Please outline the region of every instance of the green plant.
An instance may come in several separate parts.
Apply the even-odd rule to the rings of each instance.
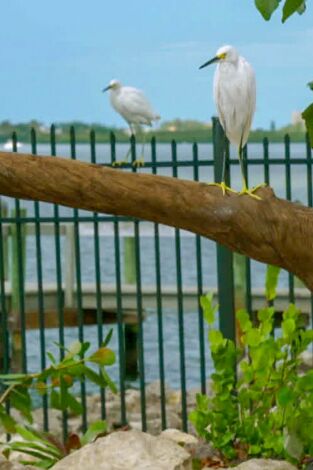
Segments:
[[[5,443],[1,444],[5,446],[3,453],[7,458],[14,451],[26,454],[33,458],[31,464],[36,467],[49,469],[56,463],[74,450],[78,449],[94,440],[100,435],[106,434],[107,428],[106,421],[96,421],[89,426],[85,434],[81,437],[76,434],[70,434],[65,443],[61,442],[56,436],[45,432],[40,432],[28,426],[24,427],[17,425],[16,432],[24,440],[17,440],[13,442]],[[27,459],[19,463],[27,465],[30,463]]]
[[[292,15],[297,12],[301,15],[306,9],[306,0],[283,0],[285,1],[277,0],[255,0],[255,4],[257,8],[264,18],[265,20],[269,20],[276,9],[282,4],[282,21],[284,22]]]
[[[69,348],[64,348],[64,358],[58,362],[53,354],[47,353],[51,363],[47,368],[40,372],[31,374],[0,374],[0,423],[7,433],[20,435],[25,441],[8,443],[5,452],[6,456],[10,450],[17,450],[37,457],[36,465],[45,468],[50,468],[54,461],[64,457],[69,451],[77,446],[79,447],[95,437],[95,433],[99,434],[105,431],[105,423],[101,421],[92,424],[82,438],[70,436],[68,442],[63,445],[49,434],[38,432],[31,428],[22,426],[7,412],[8,408],[15,408],[28,423],[33,424],[32,412],[34,392],[42,396],[46,395],[51,408],[71,412],[78,415],[83,411],[82,405],[71,390],[76,383],[87,379],[101,387],[108,387],[116,394],[116,387],[110,378],[106,370],[106,366],[114,365],[115,359],[115,353],[107,347],[112,335],[111,329],[100,348],[91,354],[86,355],[91,343],[75,341]],[[99,370],[95,370],[86,364],[96,365]]]
[[[226,459],[244,458],[249,455],[266,457],[285,458],[293,462],[301,462],[306,455],[313,456],[313,369],[305,373],[300,373],[301,355],[313,341],[313,330],[305,330],[303,318],[295,305],[291,304],[283,314],[281,325],[281,335],[274,336],[274,320],[275,310],[273,306],[266,307],[257,313],[257,318],[254,323],[246,310],[237,311],[237,319],[241,330],[240,345],[236,346],[233,341],[225,338],[219,330],[212,328],[217,307],[212,305],[212,294],[201,297],[201,303],[206,321],[209,325],[209,341],[215,370],[212,376],[213,395],[209,396],[198,394],[196,408],[189,416],[199,435],[212,443]],[[278,276],[274,267],[268,270],[267,294],[272,299]]]

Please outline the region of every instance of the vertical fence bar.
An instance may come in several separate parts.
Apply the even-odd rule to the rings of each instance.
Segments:
[[[263,148],[264,168],[264,180],[267,185],[271,184],[270,183],[269,160],[269,142],[267,137],[266,136],[263,140]]]
[[[103,328],[102,305],[101,280],[100,250],[99,237],[99,230],[98,215],[95,211],[93,214],[94,244],[95,266],[96,288],[96,299],[97,321],[97,328],[98,344],[100,348],[103,339]],[[91,129],[90,136],[90,141],[91,163],[96,164],[96,140],[95,131]],[[105,392],[103,387],[100,387],[101,411],[101,416],[104,420],[106,416],[105,403]]]
[[[246,257],[244,257],[245,267],[245,298],[246,308],[250,315],[252,315],[252,306],[251,283],[251,262],[250,258]],[[245,174],[247,185],[249,188],[249,183],[248,160],[248,149],[247,144],[244,148],[243,152],[244,162]]]
[[[313,190],[312,183],[313,185],[312,172],[312,150],[308,133],[306,133],[306,152],[307,180],[307,198],[309,207],[313,207]],[[311,292],[311,324],[313,327],[313,295]]]
[[[235,319],[234,288],[233,261],[233,256],[230,250],[218,244],[217,245],[217,279],[218,287],[219,309],[219,322],[220,328],[224,336],[235,341],[236,336]],[[225,143],[225,135],[222,127],[217,118],[213,118],[213,143],[214,165],[214,173],[215,181],[220,182],[222,177]],[[228,184],[229,172],[226,170],[226,184]]]
[[[16,224],[15,245],[17,261],[17,288],[18,300],[17,304],[14,308],[15,312],[13,312],[14,321],[13,342],[14,354],[16,354],[16,361],[15,365],[17,369],[21,369],[25,374],[27,371],[27,360],[26,337],[25,299],[24,292],[24,264],[25,248],[23,240],[23,231],[20,219],[21,215],[20,200],[15,198],[15,210]],[[17,152],[17,137],[16,132],[13,132],[12,138],[13,152]]]
[[[165,381],[164,354],[163,320],[162,311],[162,303],[161,280],[161,270],[160,249],[159,226],[158,224],[154,224],[154,242],[155,258],[156,280],[156,291],[157,309],[158,331],[158,341],[159,363],[160,390],[161,402],[161,419],[162,429],[166,429],[166,404]],[[152,174],[157,174],[157,164],[156,141],[154,136],[151,141]]]
[[[292,194],[291,189],[291,175],[290,152],[290,138],[288,134],[286,134],[284,138],[285,155],[286,163],[285,167],[286,189],[286,199],[290,201],[291,201]],[[288,273],[289,295],[289,301],[293,304],[295,300],[294,285],[294,277],[289,271]]]
[[[41,237],[40,216],[40,206],[38,201],[34,201],[35,228],[36,254],[37,281],[38,291],[38,304],[39,326],[40,355],[41,369],[43,371],[46,367],[46,354],[45,331],[44,305],[43,282],[42,257]],[[48,404],[47,395],[42,396],[43,414],[43,427],[46,432],[48,429]],[[37,154],[37,142],[35,129],[31,128],[31,147],[33,156]]]
[[[57,297],[57,310],[59,329],[58,335],[59,337],[60,350],[59,352],[61,361],[64,357],[64,347],[65,343],[64,332],[64,299],[62,287],[62,269],[61,246],[60,230],[59,211],[59,207],[55,203],[54,208],[54,235],[55,251],[56,273]],[[56,157],[56,139],[55,126],[52,124],[50,131],[51,155]],[[67,413],[65,410],[62,414],[62,426],[63,440],[66,441],[68,434],[68,428]]]
[[[119,376],[120,394],[121,416],[121,424],[124,425],[127,423],[125,393],[125,350],[124,335],[123,322],[122,299],[121,274],[120,238],[118,217],[114,216],[114,241],[115,263],[116,289],[117,315],[118,342],[119,354]],[[114,134],[110,133],[111,159],[112,165],[116,160],[116,142]]]
[[[195,236],[196,248],[196,257],[197,279],[197,286],[198,308],[198,325],[199,343],[200,365],[200,375],[201,393],[204,394],[206,393],[206,381],[205,358],[205,346],[204,321],[203,314],[200,302],[200,298],[203,293],[203,285],[202,264],[202,260],[201,237],[198,235]],[[199,169],[198,150],[198,146],[195,142],[193,145],[193,177],[195,181],[199,181]]]
[[[188,428],[187,412],[186,381],[185,347],[184,342],[184,320],[183,316],[184,312],[183,305],[182,277],[181,256],[181,241],[179,229],[175,229],[175,246],[176,258],[177,296],[178,316],[179,338],[180,364],[181,386],[181,396],[182,418],[182,426],[184,431],[187,432]],[[172,139],[171,146],[172,164],[173,166],[172,171],[173,177],[177,178],[178,174],[177,169],[177,147],[176,142]]]
[[[83,343],[84,341],[84,315],[82,301],[82,287],[81,272],[80,249],[79,220],[78,209],[73,209],[74,223],[74,234],[75,256],[76,285],[76,302],[77,308],[78,330],[78,337],[80,342]],[[82,378],[81,385],[81,402],[83,411],[82,414],[82,428],[85,433],[87,426],[87,415],[86,392],[86,384],[84,378]],[[71,126],[70,131],[71,160],[76,160],[76,141],[75,130],[73,126]]]
[[[1,319],[0,342],[1,340],[0,349],[0,367],[1,373],[8,373],[10,368],[10,361],[9,338],[9,333],[8,314],[6,301],[5,280],[5,255],[4,251],[5,247],[3,232],[4,228],[2,222],[3,212],[3,207],[2,200],[0,200],[0,284],[1,306]]]
[[[134,222],[135,248],[136,274],[136,285],[138,325],[138,342],[139,358],[138,356],[139,368],[140,391],[141,405],[142,430],[147,431],[146,408],[145,376],[144,349],[143,320],[142,294],[141,277],[140,247],[140,237],[139,222],[136,218]],[[134,164],[136,160],[136,140],[133,134],[130,139],[131,146],[132,171],[136,173],[136,168]]]

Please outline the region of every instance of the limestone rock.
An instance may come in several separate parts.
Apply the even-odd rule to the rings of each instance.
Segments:
[[[283,470],[297,470],[296,467],[285,461],[272,460],[262,459],[252,459],[238,465],[238,466],[227,469],[228,470]]]
[[[183,446],[188,445],[195,445],[198,443],[198,439],[192,435],[183,432],[177,429],[172,428],[168,428],[161,432],[160,436],[165,438],[171,440],[176,443]]]
[[[190,454],[180,446],[170,440],[159,437],[155,437],[143,432],[132,430],[115,432],[105,437],[100,438],[68,456],[53,466],[53,470],[66,470],[70,469],[81,470],[85,470],[89,468],[100,470],[192,470],[192,463]]]

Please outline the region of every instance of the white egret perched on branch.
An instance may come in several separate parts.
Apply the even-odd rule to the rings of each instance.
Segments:
[[[124,86],[117,80],[111,80],[108,86],[102,90],[104,92],[110,90],[110,101],[113,108],[125,119],[129,126],[131,133],[135,135],[134,125],[146,125],[151,127],[153,122],[159,120],[160,116],[154,111],[150,103],[141,90],[128,86]],[[136,160],[135,165],[139,166],[144,164],[145,133],[144,132],[141,154],[142,154],[140,159]],[[117,166],[127,162],[131,151],[131,147],[127,152],[124,161],[116,162]]]
[[[214,79],[213,92],[215,102],[221,124],[229,141],[237,147],[242,177],[242,182],[243,186],[240,194],[247,194],[258,199],[260,198],[253,194],[258,187],[252,189],[248,189],[244,172],[243,161],[243,148],[247,142],[255,109],[256,101],[256,86],[255,75],[252,67],[244,58],[240,56],[234,47],[227,45],[218,49],[215,57],[203,64],[200,68],[201,69],[213,63],[217,63]],[[220,183],[214,183],[221,187],[224,195],[227,190],[234,191],[226,185],[224,180]]]

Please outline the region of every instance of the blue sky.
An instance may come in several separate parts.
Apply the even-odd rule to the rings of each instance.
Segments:
[[[253,0],[131,0],[110,1],[106,0],[2,0],[0,38],[0,90],[1,95],[0,120],[9,119],[15,122],[36,119],[49,123],[74,119],[111,125],[124,126],[123,121],[109,106],[108,97],[99,92],[110,79],[117,78],[124,83],[143,89],[162,119],[187,118],[208,121],[215,111],[211,92],[214,67],[198,71],[198,66],[214,55],[216,49],[223,44],[234,44],[255,68],[257,77],[257,109],[253,127],[268,127],[272,119],[280,126],[290,122],[291,112],[305,107],[313,96],[305,84],[313,78],[313,39],[312,6],[308,5],[308,11],[302,16],[297,15],[282,26],[279,13],[269,22],[265,22],[255,9]]]

